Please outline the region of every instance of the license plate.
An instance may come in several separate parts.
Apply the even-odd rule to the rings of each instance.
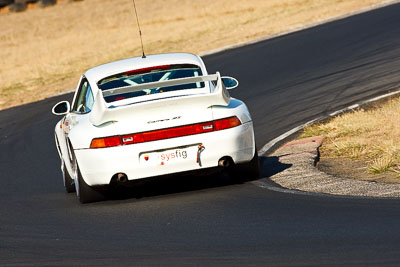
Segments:
[[[154,152],[144,153],[140,154],[140,163],[145,165],[149,165],[153,166],[158,165],[162,166],[182,162],[196,162],[197,158],[197,154],[198,148],[197,146],[189,146],[191,147],[186,147],[167,150]]]

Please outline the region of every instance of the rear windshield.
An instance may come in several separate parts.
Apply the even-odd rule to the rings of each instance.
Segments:
[[[107,77],[98,82],[98,86],[101,90],[105,90],[153,82],[163,81],[181,78],[193,77],[198,76],[202,76],[201,70],[198,66],[190,64],[178,64],[176,65],[166,65],[134,70]],[[200,88],[204,87],[204,82],[195,83],[165,87],[163,87],[152,89],[148,89],[115,95],[105,97],[106,102],[112,102],[124,99],[141,96],[159,93],[181,90]]]

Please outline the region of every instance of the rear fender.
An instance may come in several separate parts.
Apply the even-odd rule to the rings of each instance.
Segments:
[[[252,119],[249,111],[245,103],[237,99],[233,98],[231,98],[229,105],[225,106],[213,106],[212,109],[214,119],[227,118],[225,117],[237,116],[243,124],[252,121]]]

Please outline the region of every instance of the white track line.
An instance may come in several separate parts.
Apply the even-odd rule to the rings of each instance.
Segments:
[[[377,9],[385,7],[393,4],[400,3],[400,0],[387,0],[380,3],[351,12],[341,15],[311,23],[296,27],[283,32],[272,35],[266,36],[248,41],[215,49],[200,53],[199,56],[206,56],[229,50],[264,41],[296,32],[317,26],[342,19],[344,19],[356,15],[368,12]],[[362,105],[379,100],[386,97],[400,93],[400,90],[392,93],[387,94],[365,101],[359,103],[337,111],[332,113],[327,116],[322,116],[310,121],[291,130],[272,140],[263,146],[258,152],[259,156],[265,153],[272,147],[277,143],[307,126],[312,124],[316,122],[356,108]]]
[[[264,154],[270,150],[274,145],[300,130],[301,130],[307,126],[317,122],[337,115],[341,113],[356,109],[357,108],[366,104],[367,104],[398,94],[400,94],[400,90],[393,92],[389,93],[364,101],[362,101],[358,103],[339,110],[331,113],[325,116],[321,116],[307,122],[290,130],[283,134],[277,137],[266,144],[258,151],[258,155],[260,156]]]

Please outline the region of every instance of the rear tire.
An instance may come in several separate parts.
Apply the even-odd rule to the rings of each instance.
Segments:
[[[62,162],[62,170],[64,186],[67,193],[71,193],[76,191],[75,190],[74,179],[72,178],[71,177],[67,170],[64,162]]]
[[[95,202],[105,200],[106,198],[105,194],[88,185],[84,180],[81,174],[81,173],[75,157],[74,162],[74,176],[76,192],[77,196],[79,200],[82,204],[87,203]]]
[[[256,149],[254,155],[250,162],[243,163],[237,164],[234,165],[229,172],[229,175],[234,179],[239,182],[242,182],[254,180],[258,178],[259,178],[260,174],[259,163],[259,159],[258,154]]]

